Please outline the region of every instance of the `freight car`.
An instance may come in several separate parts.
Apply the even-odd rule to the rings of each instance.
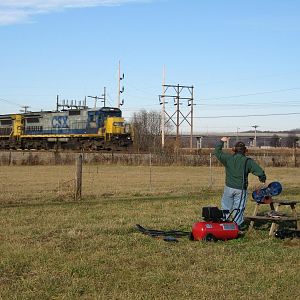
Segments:
[[[51,111],[29,112],[17,114],[4,115],[0,115],[0,149],[53,149],[96,150],[109,150],[114,149],[118,150],[126,148],[132,144],[132,137],[130,125],[125,123],[121,110],[118,108],[111,107],[93,108],[93,109],[86,107],[81,107]]]

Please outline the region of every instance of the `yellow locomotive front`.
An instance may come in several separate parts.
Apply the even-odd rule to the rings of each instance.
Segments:
[[[128,146],[132,144],[131,128],[130,125],[125,123],[124,118],[120,117],[107,117],[105,121],[104,122],[104,130],[99,129],[104,133],[105,140],[106,142],[110,142],[117,145],[121,147]]]

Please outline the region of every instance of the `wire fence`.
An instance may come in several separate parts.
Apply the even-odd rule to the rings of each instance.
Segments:
[[[211,156],[209,166],[160,166],[154,165],[150,156],[148,165],[133,166],[131,165],[84,163],[82,170],[82,198],[91,198],[130,197],[153,195],[189,195],[198,194],[204,189],[221,190],[224,185],[224,168],[220,166],[215,166],[212,162]],[[74,163],[70,165],[52,165],[20,166],[16,165],[4,166],[0,167],[0,203],[13,203],[23,201],[66,201],[73,200],[76,187],[76,167]],[[267,178],[272,181],[279,181],[285,186],[299,188],[300,169],[288,167],[282,168],[266,167]],[[249,190],[259,187],[259,182],[255,176],[249,176]]]
[[[0,166],[23,165],[62,165],[74,164],[79,154],[82,154],[84,163],[87,164],[105,164],[112,165],[116,164],[138,166],[142,165],[146,166],[150,165],[165,166],[220,166],[213,154],[213,149],[201,149],[195,150],[183,149],[180,151],[153,153],[133,153],[125,152],[125,153],[110,151],[112,152],[81,152],[81,153],[62,151],[0,151]],[[300,166],[300,152],[296,149],[275,148],[271,149],[253,149],[249,151],[248,155],[264,166],[281,167],[296,167]],[[225,151],[230,151],[230,149],[225,149]]]
[[[83,165],[82,182],[82,197],[124,197],[150,195],[174,195],[193,194],[199,192],[201,189],[211,187],[221,187],[224,181],[221,169],[216,167],[210,169],[209,167],[185,167],[137,166],[101,165],[92,165]],[[56,200],[69,200],[74,197],[76,178],[76,173],[75,166],[68,165],[64,166],[11,166],[1,167],[0,176],[0,202],[5,203],[12,203],[20,201],[35,200],[39,201]]]

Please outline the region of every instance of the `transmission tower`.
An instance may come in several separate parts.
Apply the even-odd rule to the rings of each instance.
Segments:
[[[162,118],[163,125],[165,125],[169,122],[172,122],[176,127],[176,141],[179,145],[180,126],[185,122],[189,125],[190,129],[190,148],[194,147],[193,146],[193,124],[194,88],[193,86],[187,86],[176,84],[178,85],[170,85],[162,84],[163,89],[162,95],[159,95],[159,100],[162,107],[162,116],[167,116],[167,118]],[[175,111],[171,112],[167,112],[165,106],[169,98],[173,99],[174,103],[176,107]],[[189,107],[188,113],[184,114],[180,107],[184,103],[180,101],[186,102],[188,109]],[[163,131],[165,126],[162,125]],[[162,144],[164,145],[164,140]],[[161,134],[164,136],[164,133]]]

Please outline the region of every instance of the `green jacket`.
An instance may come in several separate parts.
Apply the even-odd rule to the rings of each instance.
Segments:
[[[226,176],[226,186],[237,189],[247,189],[248,185],[248,174],[251,173],[256,176],[258,176],[261,182],[265,182],[266,176],[264,170],[253,160],[240,153],[231,154],[223,152],[222,149],[224,145],[224,141],[219,141],[215,147],[214,154],[221,163],[225,166]]]

